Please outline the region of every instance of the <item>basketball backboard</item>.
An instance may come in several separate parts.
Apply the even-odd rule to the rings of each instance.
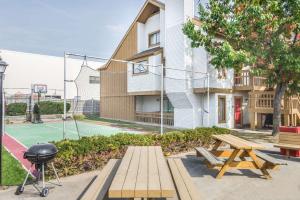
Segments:
[[[45,93],[43,94],[47,93],[47,85],[45,84],[33,84],[33,92],[36,93]]]

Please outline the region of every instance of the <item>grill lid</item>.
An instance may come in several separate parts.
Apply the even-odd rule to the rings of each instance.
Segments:
[[[28,149],[26,153],[28,156],[31,155],[42,155],[40,156],[47,155],[52,155],[57,153],[58,151],[55,145],[48,143],[44,143],[46,144],[37,144],[32,146]]]

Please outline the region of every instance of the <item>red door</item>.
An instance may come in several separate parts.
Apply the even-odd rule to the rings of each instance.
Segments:
[[[242,99],[241,97],[237,97],[235,98],[234,113],[235,127],[237,128],[241,128],[242,126]]]

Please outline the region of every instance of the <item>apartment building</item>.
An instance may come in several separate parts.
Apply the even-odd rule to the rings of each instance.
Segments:
[[[163,75],[164,87],[163,109],[164,113],[164,124],[175,127],[186,128],[205,127],[216,126],[229,128],[250,126],[254,128],[263,126],[273,111],[273,103],[274,91],[266,87],[265,78],[250,76],[249,68],[245,68],[242,72],[236,73],[232,70],[217,70],[209,64],[210,57],[204,48],[191,48],[189,41],[182,31],[183,24],[191,19],[196,25],[201,25],[197,19],[196,7],[200,0],[166,0],[162,1],[152,0],[147,0],[120,43],[109,62],[100,69],[101,88],[100,92],[101,100],[100,116],[106,118],[133,121],[137,121],[155,124],[160,124],[161,101],[160,103],[162,64],[164,65]],[[298,98],[289,97],[283,100],[284,124],[295,124],[299,115]],[[125,63],[114,61],[116,59],[127,60],[135,63]]]

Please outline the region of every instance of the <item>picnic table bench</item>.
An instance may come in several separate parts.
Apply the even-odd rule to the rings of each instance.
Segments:
[[[257,150],[265,149],[262,145],[242,139],[238,137],[227,134],[223,135],[213,135],[213,137],[216,141],[216,142],[211,151],[201,147],[196,148],[197,156],[203,156],[206,160],[206,164],[211,168],[216,168],[220,170],[216,178],[218,179],[222,178],[227,171],[231,169],[259,169],[262,173],[267,179],[272,179],[267,169],[275,169],[280,165],[287,164],[280,161]],[[223,143],[230,144],[230,149],[225,149],[219,150],[219,148]]]

